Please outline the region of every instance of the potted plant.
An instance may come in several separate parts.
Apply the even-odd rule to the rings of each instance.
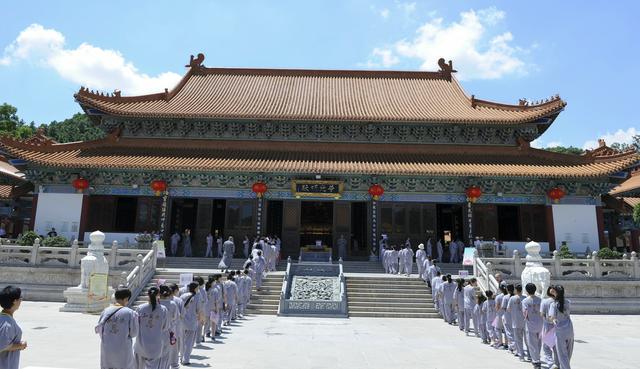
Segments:
[[[28,231],[23,234],[19,235],[18,239],[17,239],[16,243],[21,246],[30,246],[34,245],[35,241],[35,239],[39,238],[39,236],[36,232],[32,231]]]
[[[70,247],[70,243],[65,237],[61,236],[55,236],[53,237],[46,237],[42,242],[42,246],[49,247]]]
[[[139,249],[150,249],[153,241],[153,235],[150,234],[145,232],[145,233],[138,234],[135,238],[136,241]]]

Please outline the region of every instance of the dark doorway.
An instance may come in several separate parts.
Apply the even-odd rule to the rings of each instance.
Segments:
[[[444,246],[448,242],[459,238],[464,241],[463,226],[463,210],[461,205],[453,204],[437,204],[437,211],[438,216],[437,221],[437,228],[438,230],[436,238],[442,242],[444,249],[443,260],[449,260],[448,247]]]
[[[523,241],[520,235],[519,206],[497,206],[498,220],[498,227],[499,239],[505,241]]]
[[[365,202],[351,202],[351,243],[351,255],[356,257],[361,256],[368,257],[369,254],[366,240],[367,230],[367,222],[368,218],[367,213],[367,207]]]
[[[267,203],[266,216],[267,214],[266,223],[266,235],[274,235],[282,238],[283,206],[283,201],[277,200],[269,200]]]
[[[213,235],[216,236],[216,234],[219,236],[225,236],[224,232],[225,224],[226,200],[222,199],[215,199],[213,202],[212,228]],[[216,246],[214,243],[214,249]]]
[[[197,199],[185,198],[183,199],[179,198],[177,199],[173,199],[171,209],[171,221],[170,223],[171,235],[176,231],[182,236],[186,228],[191,229],[191,235],[192,247],[196,236],[195,232],[197,213],[197,207],[198,201]],[[182,252],[182,243],[179,248],[179,256]]]
[[[313,245],[318,239],[325,245],[332,247],[333,209],[333,202],[325,201],[301,201],[301,207],[300,230],[300,246]]]

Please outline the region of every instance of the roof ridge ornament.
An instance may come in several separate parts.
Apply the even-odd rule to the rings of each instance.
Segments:
[[[196,57],[194,59],[194,55],[190,55],[190,59],[189,64],[185,65],[185,67],[194,68],[200,68],[204,67],[202,64],[205,59],[205,55],[202,53],[198,53]]]
[[[55,140],[47,136],[43,127],[37,129],[36,133],[32,136],[21,141],[22,143],[34,146],[49,146],[53,144],[58,143]]]
[[[440,68],[439,72],[449,81],[451,81],[452,75],[452,73],[456,73],[458,71],[453,69],[452,61],[450,60],[446,63],[444,58],[440,58],[438,61],[438,64]]]

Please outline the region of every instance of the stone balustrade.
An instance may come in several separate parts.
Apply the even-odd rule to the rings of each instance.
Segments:
[[[541,262],[551,273],[552,278],[557,279],[640,279],[640,261],[636,253],[632,252],[629,258],[626,253],[622,259],[602,259],[598,257],[597,252],[594,251],[590,257],[586,259],[562,259],[556,250],[551,258],[542,259]],[[526,263],[526,259],[516,250],[511,258],[481,258],[482,265],[489,268],[489,274],[501,273],[507,278],[515,278],[519,279]]]
[[[80,261],[88,252],[88,247],[81,247],[77,240],[74,240],[70,247],[49,247],[41,246],[39,239],[36,239],[33,246],[21,246],[10,243],[6,243],[0,244],[0,265],[21,266],[54,266],[74,268],[80,268]],[[110,248],[105,248],[105,255],[109,263],[110,268],[118,268],[129,269],[138,262],[137,255],[142,251],[147,254],[148,250],[130,249],[123,249],[119,248],[118,242],[114,241]]]

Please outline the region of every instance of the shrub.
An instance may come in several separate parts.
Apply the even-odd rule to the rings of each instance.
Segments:
[[[640,203],[638,204],[636,204],[633,209],[633,219],[636,224],[636,225],[640,225]]]
[[[36,232],[32,231],[27,231],[27,232],[21,235],[17,240],[18,245],[23,246],[31,246],[35,243],[35,239],[40,237],[39,236]]]
[[[597,253],[598,257],[601,259],[622,259],[622,253],[619,252],[615,250],[613,250],[607,247],[602,247]]]
[[[568,245],[564,244],[562,244],[558,252],[559,257],[562,259],[573,259],[576,257],[575,256],[570,250]]]
[[[52,237],[48,237],[46,238],[42,241],[42,245],[46,247],[69,247],[70,243],[65,237],[61,236],[56,236]]]

